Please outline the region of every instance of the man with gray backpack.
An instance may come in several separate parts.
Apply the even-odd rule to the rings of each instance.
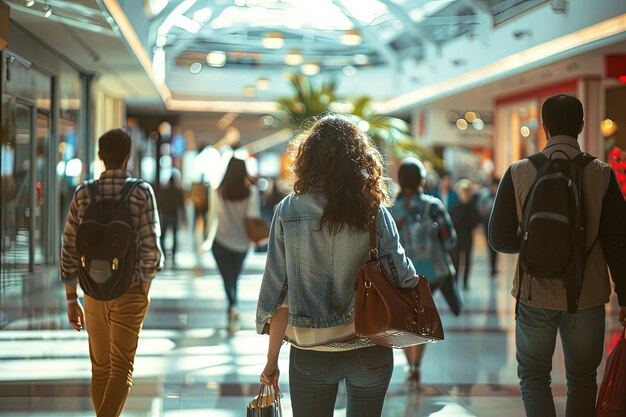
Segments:
[[[626,201],[620,189],[614,172],[609,165],[582,151],[576,139],[583,128],[583,110],[581,102],[573,96],[557,95],[547,99],[542,106],[543,127],[549,140],[543,151],[515,163],[507,170],[499,186],[489,224],[489,242],[493,249],[505,253],[519,253],[518,266],[514,279],[512,293],[516,298],[516,344],[519,378],[525,410],[528,417],[552,417],[556,414],[550,386],[553,355],[558,331],[563,346],[567,383],[566,417],[586,417],[595,415],[596,374],[603,355],[605,320],[605,306],[611,294],[610,270],[620,307],[619,321],[626,326]]]
[[[148,293],[152,279],[162,267],[162,253],[159,243],[160,225],[153,191],[150,185],[142,180],[129,177],[126,173],[131,147],[131,137],[119,128],[100,136],[98,155],[105,165],[105,170],[97,181],[87,181],[76,189],[65,224],[61,256],[61,279],[66,288],[67,311],[70,324],[76,331],[87,328],[92,369],[91,398],[97,417],[115,417],[120,415],[131,388],[133,365],[140,331],[149,306]],[[84,292],[84,311],[77,294],[77,282]]]

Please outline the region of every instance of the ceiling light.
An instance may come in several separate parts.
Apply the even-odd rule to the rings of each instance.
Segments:
[[[467,121],[471,123],[475,121],[477,117],[476,113],[472,111],[469,111],[465,113],[464,117]]]
[[[403,29],[404,29],[404,25],[402,21],[400,20],[394,20],[392,23],[393,28],[399,31]]]
[[[284,62],[288,65],[293,65],[293,66],[302,64],[304,62],[304,58],[299,50],[291,50],[286,56]]]
[[[176,26],[185,30],[191,33],[197,33],[201,27],[198,22],[187,17],[183,15],[178,15],[173,18],[172,23]]]
[[[258,78],[256,82],[256,87],[257,89],[262,91],[267,89],[269,86],[269,79],[265,77],[260,77],[262,78]]]
[[[227,57],[225,52],[221,51],[212,51],[207,54],[206,59],[207,64],[213,67],[219,68],[225,66]]]
[[[247,0],[235,0],[235,5],[241,7],[245,7],[247,4]]]
[[[317,75],[320,71],[320,66],[315,62],[312,61],[302,65],[301,68],[303,74],[308,76],[312,76]]]
[[[193,20],[199,23],[203,23],[207,21],[211,18],[212,14],[212,10],[210,7],[206,7],[196,11],[193,15]]]
[[[528,126],[522,126],[520,130],[521,135],[526,138],[530,136],[530,130]]]
[[[44,16],[45,18],[49,18],[53,14],[53,10],[52,9],[48,4],[45,9]]]
[[[616,123],[610,119],[607,118],[601,122],[600,127],[601,133],[603,137],[607,138],[613,136],[613,134],[617,131],[618,127]]]
[[[253,97],[256,95],[256,91],[255,87],[251,85],[248,85],[244,87],[243,91],[243,95],[246,97]]]
[[[416,9],[411,10],[408,14],[411,19],[416,22],[419,22],[424,19],[425,15],[424,11],[420,8],[416,8]]]
[[[367,121],[363,120],[362,120],[357,123],[357,126],[361,131],[366,132],[369,130],[370,126],[370,125]]]
[[[275,120],[274,117],[270,115],[267,115],[262,117],[262,121],[264,125],[269,127],[273,125]]]
[[[192,63],[189,69],[189,71],[193,74],[198,74],[202,69],[202,63],[198,62],[193,62],[195,63]]]
[[[265,48],[272,49],[278,49],[284,47],[284,41],[282,33],[278,32],[267,32],[264,37],[262,43]]]
[[[351,65],[346,65],[348,66],[343,67],[342,71],[345,76],[350,77],[354,76],[356,73],[356,69],[355,67]]]
[[[466,120],[461,118],[456,121],[456,125],[459,130],[466,130],[468,126],[468,124]]]
[[[161,35],[156,38],[156,46],[159,47],[164,47],[167,43],[167,36]]]
[[[362,38],[360,30],[356,29],[346,30],[341,36],[340,39],[342,44],[350,46],[356,46],[361,44],[362,40]]]
[[[33,0],[27,0],[26,3],[26,7],[30,8],[31,7],[35,4],[35,1]]]
[[[354,58],[354,62],[358,65],[366,65],[369,61],[369,57],[365,54],[355,54],[353,60]]]
[[[476,118],[472,123],[473,128],[479,131],[483,130],[485,126],[484,122],[482,119],[478,118]]]

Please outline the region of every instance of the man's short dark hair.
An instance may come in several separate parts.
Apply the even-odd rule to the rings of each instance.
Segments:
[[[542,107],[542,120],[550,136],[565,135],[576,138],[580,131],[583,121],[583,107],[581,102],[575,97],[563,94],[559,94],[546,99]]]
[[[100,157],[103,161],[107,169],[112,169],[121,168],[122,163],[130,153],[131,147],[131,138],[126,132],[121,129],[113,129],[103,134],[98,140],[99,152]]]
[[[401,191],[416,190],[421,186],[421,182],[426,178],[427,172],[422,162],[418,158],[410,157],[403,160],[398,171],[398,182],[401,188]]]

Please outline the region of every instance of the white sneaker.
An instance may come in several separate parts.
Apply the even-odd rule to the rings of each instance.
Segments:
[[[229,335],[234,335],[239,329],[240,331],[239,316],[239,312],[237,308],[236,307],[232,307],[229,312],[229,316],[228,331]]]

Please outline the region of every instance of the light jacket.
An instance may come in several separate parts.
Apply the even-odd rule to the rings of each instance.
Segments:
[[[346,226],[339,233],[331,234],[326,226],[320,227],[320,222],[326,202],[320,194],[311,193],[301,196],[289,195],[277,205],[270,232],[266,265],[260,290],[256,316],[257,333],[268,333],[269,319],[282,304],[288,293],[289,323],[292,327],[327,328],[351,323],[354,319],[355,283],[358,269],[368,260],[369,246],[368,230],[352,231]],[[415,270],[399,242],[398,232],[394,221],[387,209],[380,205],[377,217],[377,245],[382,266],[395,285],[401,287],[413,287],[418,283]]]
[[[444,249],[448,251],[454,248],[457,243],[457,235],[451,219],[446,209],[441,201],[435,197],[426,194],[421,191],[408,197],[402,195],[398,196],[390,211],[400,231],[404,222],[409,221],[409,217],[415,217],[416,214],[421,214],[425,208],[427,204],[430,204],[430,213],[428,214],[437,225],[437,234]],[[431,282],[436,282],[440,277],[437,276],[435,266],[433,261],[429,260],[416,261],[411,259],[418,274],[425,276]],[[400,239],[401,244],[405,244],[406,237],[401,234]]]
[[[610,268],[620,306],[626,306],[626,232],[626,203],[619,187],[615,174],[609,165],[597,159],[587,165],[583,171],[582,186],[586,214],[588,255],[586,261],[582,290],[578,306],[579,310],[593,307],[607,303],[611,292],[611,286],[607,265]],[[524,203],[537,175],[534,165],[527,158],[514,163],[505,173],[497,192],[489,224],[489,242],[493,249],[505,253],[519,253],[521,240],[520,227]],[[521,303],[542,308],[567,311],[566,291],[562,281],[536,278],[525,275],[520,296]],[[575,138],[567,136],[553,136],[542,153],[549,157],[553,152],[560,151],[565,152],[571,160],[581,151]],[[516,271],[512,294],[517,297],[519,277]]]

